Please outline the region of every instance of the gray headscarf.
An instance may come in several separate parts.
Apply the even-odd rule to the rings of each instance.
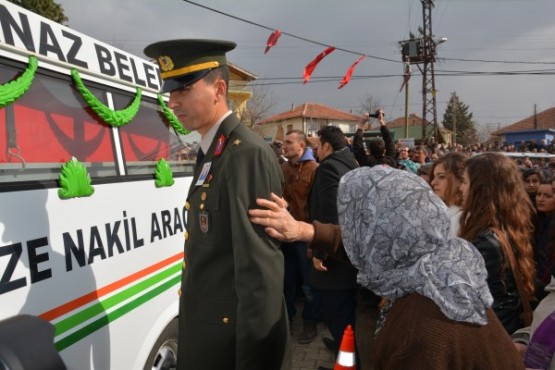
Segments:
[[[418,293],[433,300],[450,320],[479,324],[487,324],[485,310],[492,305],[493,300],[486,281],[487,275],[483,258],[473,245],[462,239],[448,237],[450,222],[445,204],[421,178],[411,173],[383,166],[377,166],[372,168],[364,167],[349,172],[340,181],[338,193],[338,209],[344,247],[350,260],[358,270],[358,282],[380,296],[393,300],[411,293]]]

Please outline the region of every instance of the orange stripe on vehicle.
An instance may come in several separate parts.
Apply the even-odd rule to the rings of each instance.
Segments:
[[[45,320],[51,321],[77,308],[95,300],[137,280],[162,268],[178,260],[183,259],[184,253],[182,252],[175,255],[137,272],[112,283],[106,286],[86,294],[44,313],[38,316]]]

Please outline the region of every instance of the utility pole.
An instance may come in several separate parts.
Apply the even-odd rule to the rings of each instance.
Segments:
[[[404,119],[405,129],[405,138],[409,138],[409,85],[409,81],[411,72],[410,68],[410,64],[407,59],[405,63],[404,81],[405,93],[405,115]]]
[[[433,39],[431,11],[434,5],[432,0],[421,0],[423,8],[423,24],[422,31],[423,46],[423,61],[421,70],[423,78],[422,81],[423,111],[422,120],[423,118],[422,137],[424,143],[428,143],[431,137],[435,138],[438,132],[437,126],[436,96],[434,71],[435,53],[435,49],[436,45]],[[427,120],[429,116],[431,121]]]
[[[457,143],[457,130],[456,126],[457,122],[457,111],[458,101],[457,104],[454,104],[454,108],[453,123],[453,143],[455,147]]]
[[[411,32],[409,40],[401,41],[401,45],[403,60],[409,60],[409,64],[416,64],[422,75],[422,95],[423,99],[422,122],[422,143],[426,144],[435,139],[438,134],[437,111],[434,66],[437,45],[448,40],[444,38],[436,42],[432,30],[432,24],[431,11],[434,6],[434,0],[421,0],[423,8],[423,26],[418,29],[420,36],[416,38]]]

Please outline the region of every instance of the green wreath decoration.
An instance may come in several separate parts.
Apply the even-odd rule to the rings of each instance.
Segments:
[[[160,94],[158,94],[157,98],[160,106],[166,118],[174,129],[179,133],[183,135],[188,135],[191,131],[184,128],[172,111],[168,107]]]
[[[156,163],[155,174],[155,186],[158,188],[163,187],[172,186],[175,182],[171,168],[167,161],[163,157]]]
[[[139,110],[142,93],[141,89],[137,87],[135,97],[129,106],[119,111],[113,110],[108,107],[98,100],[84,84],[81,79],[79,73],[76,69],[72,69],[71,72],[72,77],[77,88],[81,93],[84,99],[92,110],[105,122],[110,125],[116,127],[120,127],[129,123],[135,116]]]
[[[91,179],[87,169],[83,164],[74,157],[72,157],[69,161],[62,165],[59,177],[60,189],[58,189],[58,195],[60,199],[69,199],[79,197],[86,197],[91,196],[94,192],[94,188],[91,184]]]
[[[28,65],[25,71],[16,79],[6,83],[0,86],[0,109],[5,107],[11,104],[24,95],[30,87],[34,79],[35,73],[38,67],[38,62],[35,56],[30,55]]]

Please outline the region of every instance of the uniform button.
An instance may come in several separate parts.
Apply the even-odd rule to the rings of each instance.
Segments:
[[[228,324],[230,320],[229,319],[228,317],[224,317],[222,321],[224,324]]]
[[[184,236],[185,240],[188,240],[189,236],[188,232],[186,231],[185,230]]]
[[[183,261],[182,264],[182,268],[185,269],[187,264],[186,261]]]
[[[177,293],[178,293],[179,298],[182,294],[182,292],[181,288],[179,288]]]
[[[204,203],[203,203],[201,204],[200,205],[200,209],[203,210],[205,206],[204,207]]]
[[[187,201],[185,204],[186,211],[187,210],[191,209],[190,208],[190,203]]]
[[[206,200],[207,196],[206,192],[203,192],[201,196],[201,200],[203,201]]]

